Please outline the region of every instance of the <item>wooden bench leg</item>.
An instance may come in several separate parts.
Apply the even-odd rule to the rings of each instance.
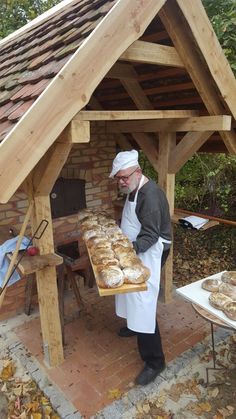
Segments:
[[[76,282],[75,274],[72,270],[70,266],[66,266],[66,270],[68,279],[70,281],[73,291],[75,295],[75,297],[80,311],[83,307],[84,309],[84,304],[82,299],[80,293],[78,286]]]

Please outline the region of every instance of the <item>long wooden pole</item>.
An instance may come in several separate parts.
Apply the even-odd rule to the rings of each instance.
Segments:
[[[220,223],[229,225],[236,226],[236,221],[229,220],[216,217],[205,214],[201,214],[199,213],[186,210],[185,210],[179,208],[175,208],[175,212],[179,212],[204,218],[217,221]]]
[[[3,283],[2,288],[6,284],[12,272],[20,247],[26,228],[30,218],[34,203],[32,200],[29,204],[25,217],[24,221],[22,225],[14,252],[10,263],[7,272],[3,281]],[[5,289],[0,296],[0,309],[1,309],[6,291],[6,289]]]

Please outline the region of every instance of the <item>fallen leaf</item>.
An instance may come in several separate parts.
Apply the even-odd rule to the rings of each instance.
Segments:
[[[219,393],[219,389],[220,388],[216,387],[212,389],[209,389],[208,391],[208,395],[213,398],[215,398]]]
[[[145,404],[141,407],[143,408],[143,412],[147,414],[148,412],[149,414],[150,409],[150,405],[149,404]]]
[[[12,361],[6,361],[4,366],[1,372],[0,377],[4,382],[12,377],[13,377],[15,371],[15,367]]]
[[[118,389],[113,389],[108,391],[108,398],[111,399],[118,399],[120,398],[122,394],[120,390],[117,388]]]
[[[210,412],[212,410],[212,406],[209,404],[211,403],[205,402],[201,403],[198,404],[198,405],[201,409],[202,411],[206,412]]]
[[[42,419],[42,414],[40,413],[32,413],[30,419]]]

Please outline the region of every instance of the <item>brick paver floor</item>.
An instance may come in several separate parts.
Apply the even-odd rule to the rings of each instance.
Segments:
[[[64,361],[59,367],[46,369],[48,376],[63,392],[68,400],[72,402],[85,418],[89,418],[95,413],[113,401],[114,394],[123,393],[131,388],[135,377],[141,369],[143,365],[137,352],[136,337],[126,338],[120,338],[117,334],[118,329],[125,324],[123,320],[116,317],[114,310],[114,297],[99,297],[96,288],[88,289],[83,288],[82,294],[85,305],[85,309],[78,314],[78,309],[72,297],[66,298],[66,313]],[[172,303],[166,305],[159,302],[158,311],[158,318],[167,362],[172,360],[204,338],[210,332],[209,325],[195,313],[190,303],[175,295]],[[33,319],[17,328],[15,332],[29,351],[43,364],[42,343],[39,319]]]

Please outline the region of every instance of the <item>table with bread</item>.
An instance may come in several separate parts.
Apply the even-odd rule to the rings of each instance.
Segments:
[[[128,292],[145,291],[147,288],[146,282],[150,275],[149,269],[145,267],[133,248],[132,244],[129,240],[123,233],[115,221],[104,211],[98,211],[90,209],[80,210],[78,214],[79,227],[86,245],[100,295],[102,296]]]

